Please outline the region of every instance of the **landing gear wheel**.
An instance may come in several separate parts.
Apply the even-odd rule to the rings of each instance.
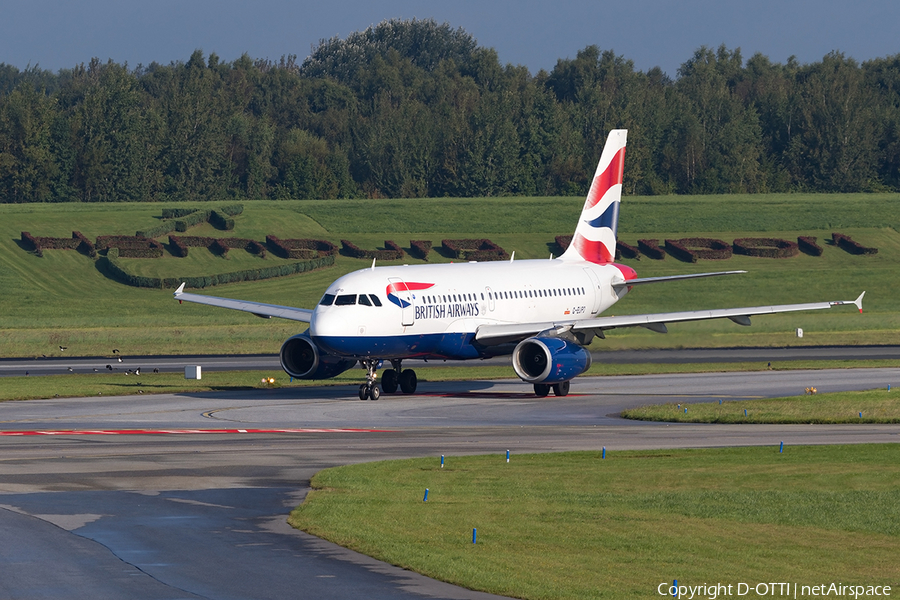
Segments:
[[[387,369],[383,371],[381,383],[382,391],[387,394],[391,394],[396,393],[398,386],[398,378],[397,371],[393,369]]]
[[[360,400],[366,400],[368,396],[368,391],[367,384],[360,384],[359,389],[358,395]]]
[[[408,369],[401,372],[399,378],[399,385],[402,392],[406,394],[411,394],[415,393],[417,386],[417,377],[413,369]]]
[[[370,389],[368,394],[370,399],[373,401],[377,401],[380,397],[381,391],[378,385],[374,384]]]
[[[548,396],[551,386],[547,384],[534,384],[534,391],[536,396],[542,398]]]
[[[570,388],[570,381],[566,381],[553,385],[553,391],[555,396],[560,397],[568,395]]]

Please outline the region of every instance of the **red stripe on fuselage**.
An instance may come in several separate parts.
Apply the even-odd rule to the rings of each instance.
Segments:
[[[435,285],[432,283],[404,282],[396,282],[387,286],[386,291],[389,294],[400,291],[415,291],[429,289]]]

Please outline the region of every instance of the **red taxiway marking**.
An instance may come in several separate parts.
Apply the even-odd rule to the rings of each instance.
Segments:
[[[248,433],[370,433],[387,432],[391,430],[331,428],[293,428],[291,429],[139,429],[117,430],[44,430],[22,431],[0,431],[0,436],[54,436],[77,435],[147,435],[166,434],[170,435],[187,434],[225,434]]]

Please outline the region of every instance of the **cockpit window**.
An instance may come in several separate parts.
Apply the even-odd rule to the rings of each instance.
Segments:
[[[354,294],[349,295],[338,295],[335,301],[335,305],[338,306],[355,305],[358,297]]]
[[[358,300],[359,305],[371,306],[371,304],[370,300],[368,296],[364,294],[360,294]]]
[[[370,294],[369,297],[371,298],[373,305],[377,307],[381,307],[382,305],[381,301],[378,297],[378,296],[374,294]]]
[[[330,306],[334,303],[335,299],[335,295],[325,293],[321,300],[319,304],[323,306]]]

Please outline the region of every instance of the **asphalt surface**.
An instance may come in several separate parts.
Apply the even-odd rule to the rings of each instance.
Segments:
[[[675,400],[687,403],[721,398],[738,399],[795,394],[814,384],[821,392],[900,385],[900,368],[577,378],[568,397],[536,399],[527,384],[513,381],[424,383],[415,396],[383,396],[378,402],[359,402],[351,386],[214,393],[47,400],[0,403],[0,598],[55,599],[304,598],[491,598],[386,565],[289,528],[285,516],[305,495],[311,475],[328,466],[404,457],[492,453],[572,450],[779,445],[900,441],[900,425],[777,426],[765,425],[682,425],[623,421],[615,415],[625,407]]]
[[[182,372],[187,365],[200,365],[205,370],[213,371],[234,370],[258,370],[281,369],[278,354],[269,355],[165,356],[144,356],[136,357],[116,355],[105,357],[79,357],[57,356],[33,358],[0,359],[0,376],[30,376],[75,373],[83,373],[133,370],[139,367],[144,371],[151,371],[155,368],[163,372]],[[783,348],[664,349],[656,350],[599,351],[591,353],[594,362],[620,364],[659,363],[669,364],[715,362],[767,362],[809,360],[897,360],[900,366],[900,346],[829,346]],[[484,365],[510,365],[510,357],[500,357],[481,361],[403,361],[407,368],[416,368],[423,365],[434,366],[469,364]]]

